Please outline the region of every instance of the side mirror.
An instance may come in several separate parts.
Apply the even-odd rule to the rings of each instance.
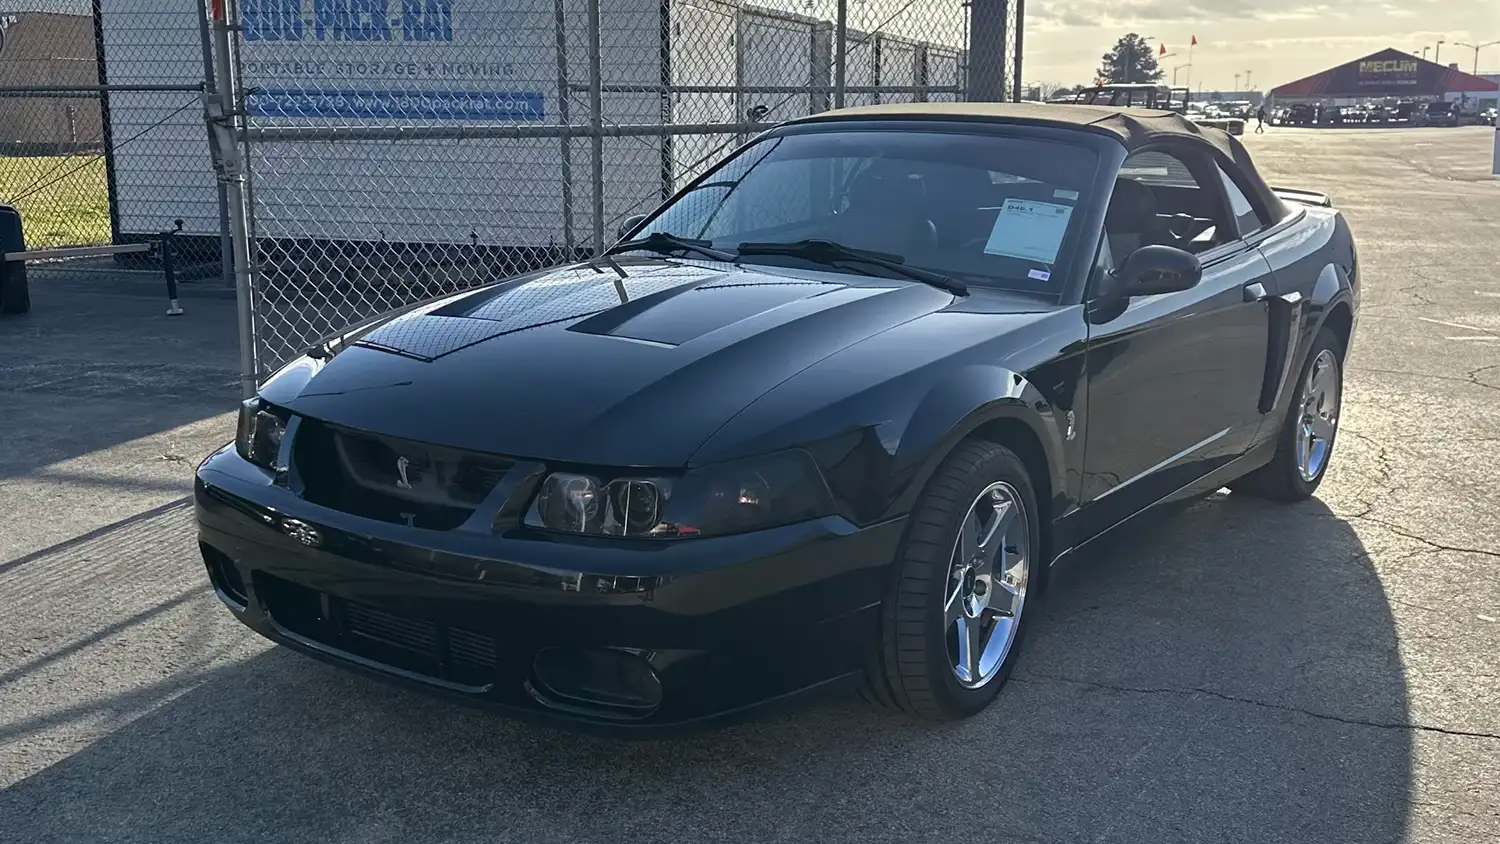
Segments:
[[[1196,286],[1202,278],[1202,265],[1197,256],[1178,248],[1161,245],[1147,245],[1137,249],[1128,256],[1123,266],[1114,272],[1117,294],[1127,297],[1183,291]]]
[[[643,214],[636,214],[628,217],[622,222],[617,232],[619,238],[624,239],[646,219],[647,215]]]

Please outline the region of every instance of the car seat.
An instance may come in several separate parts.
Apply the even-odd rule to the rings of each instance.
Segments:
[[[1121,267],[1129,255],[1141,246],[1169,243],[1171,238],[1161,231],[1157,215],[1157,202],[1154,194],[1149,187],[1133,179],[1121,178],[1116,181],[1106,214],[1105,231],[1114,267]]]
[[[928,215],[928,200],[925,184],[920,175],[898,171],[892,172],[869,170],[858,176],[846,194],[847,206],[838,216],[836,221],[837,241],[853,248],[897,254],[908,257],[932,251],[937,245],[937,227]]]

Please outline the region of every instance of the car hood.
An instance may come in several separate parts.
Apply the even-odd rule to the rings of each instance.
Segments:
[[[263,385],[261,396],[298,414],[340,425],[428,443],[549,460],[613,466],[669,467],[685,465],[698,447],[751,402],[799,372],[851,345],[953,305],[953,295],[918,283],[833,273],[650,259],[620,259],[541,272],[432,301],[363,328],[328,359],[301,358]],[[1039,306],[1018,298],[1008,307],[1033,311]]]

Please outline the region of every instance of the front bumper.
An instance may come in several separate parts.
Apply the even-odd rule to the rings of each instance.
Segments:
[[[271,640],[322,659],[498,708],[513,716],[616,731],[637,732],[719,721],[855,675],[862,669],[873,642],[888,569],[904,528],[904,519],[860,529],[839,516],[737,536],[658,543],[547,536],[520,530],[503,534],[426,530],[357,517],[306,502],[227,447],[208,458],[198,469],[195,498],[203,556],[218,595],[242,622]]]

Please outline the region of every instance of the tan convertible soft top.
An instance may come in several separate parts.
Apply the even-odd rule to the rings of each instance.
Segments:
[[[829,111],[791,120],[790,125],[847,120],[970,120],[1011,124],[1080,129],[1114,136],[1130,151],[1164,140],[1186,141],[1207,145],[1221,158],[1236,165],[1246,179],[1243,188],[1253,191],[1275,220],[1288,214],[1285,204],[1262,179],[1243,143],[1222,130],[1199,125],[1172,111],[1138,108],[1062,104],[958,102],[954,103],[905,103],[855,107]]]

